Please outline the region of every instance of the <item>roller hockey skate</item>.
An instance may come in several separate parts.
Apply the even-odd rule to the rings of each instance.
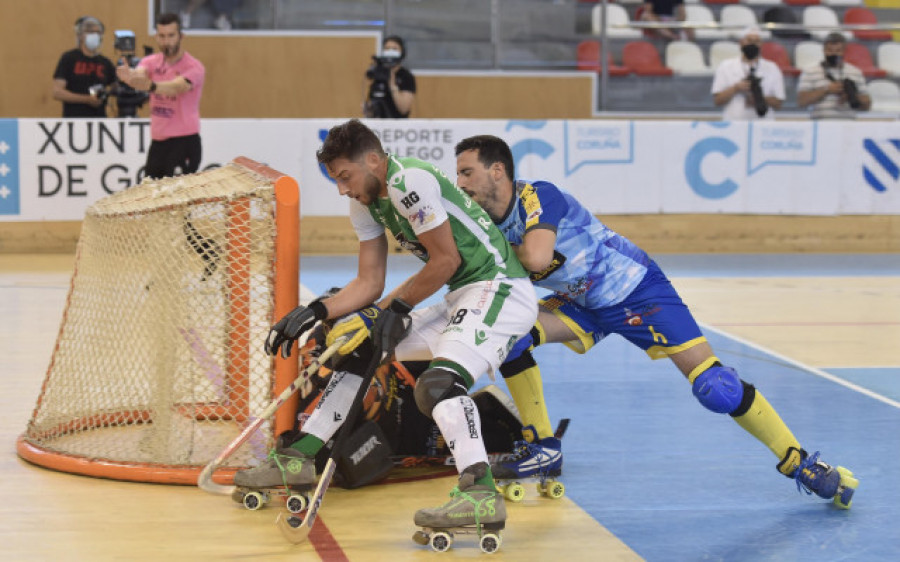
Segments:
[[[820,460],[818,451],[810,455],[804,450],[790,447],[784,459],[777,465],[778,470],[787,476],[795,479],[799,491],[810,495],[814,493],[820,497],[827,499],[833,499],[833,504],[842,509],[850,509],[852,498],[858,485],[858,481],[850,470],[840,466],[833,467]]]
[[[295,514],[305,511],[309,504],[309,492],[316,483],[314,459],[306,456],[288,446],[271,451],[267,460],[254,468],[237,472],[234,477],[235,490],[232,494],[232,500],[250,510],[262,509],[274,496],[285,498],[287,510]]]
[[[499,489],[506,498],[513,502],[521,502],[525,496],[523,481],[537,482],[538,494],[554,499],[562,498],[565,493],[565,485],[557,480],[561,473],[563,457],[561,451],[561,439],[567,428],[569,419],[562,419],[553,437],[535,440],[536,434],[535,427],[528,425],[522,431],[525,440],[515,442],[515,450],[512,458],[492,464],[491,468]]]
[[[458,486],[450,493],[451,499],[442,506],[422,509],[415,513],[414,523],[422,528],[414,534],[413,539],[417,544],[430,545],[433,550],[440,552],[448,550],[452,544],[455,535],[474,534],[478,536],[480,549],[484,552],[493,553],[499,549],[501,542],[500,531],[505,527],[506,513],[503,497],[493,487],[476,484],[476,480],[485,476],[488,468],[487,463],[481,462],[466,468],[460,476]]]

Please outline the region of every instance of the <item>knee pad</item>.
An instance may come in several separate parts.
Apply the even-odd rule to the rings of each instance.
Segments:
[[[698,376],[694,381],[692,388],[693,394],[704,407],[716,413],[733,413],[743,404],[744,388],[744,383],[733,368],[722,366],[716,363]]]
[[[468,394],[464,379],[458,373],[442,368],[429,367],[417,380],[414,392],[415,401],[418,408],[423,414],[431,418],[434,407],[441,401],[458,396],[464,396]]]

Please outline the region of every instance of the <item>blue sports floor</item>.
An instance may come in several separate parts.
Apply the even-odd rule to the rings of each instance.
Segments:
[[[691,395],[690,388],[669,360],[650,361],[643,352],[614,335],[581,357],[558,344],[537,349],[552,421],[566,416],[572,420],[564,441],[566,495],[638,554],[649,561],[720,560],[728,561],[789,560],[900,560],[900,362],[877,368],[814,369],[707,326],[702,326],[718,357],[764,394],[807,450],[818,451],[828,464],[847,466],[861,480],[851,511],[838,510],[826,501],[797,492],[794,482],[775,472],[776,456],[727,417],[704,410]],[[656,258],[670,278],[879,276],[900,277],[900,257],[893,255],[759,255],[719,256],[669,255]],[[301,260],[301,281],[314,295],[355,276],[355,256],[345,257],[306,257]],[[392,256],[387,287],[393,287],[421,267],[414,258]]]

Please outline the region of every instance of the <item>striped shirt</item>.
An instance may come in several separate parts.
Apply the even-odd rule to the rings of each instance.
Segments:
[[[856,110],[852,109],[846,99],[842,100],[842,95],[829,93],[820,101],[811,105],[811,118],[816,119],[856,119]],[[831,83],[821,63],[803,70],[799,80],[797,90],[799,92],[826,88]],[[834,80],[841,81],[845,78],[849,78],[854,81],[860,94],[868,95],[865,79],[861,71],[851,64],[844,62],[840,68],[829,68],[828,72]]]

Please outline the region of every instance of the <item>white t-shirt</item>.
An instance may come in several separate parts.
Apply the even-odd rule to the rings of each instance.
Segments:
[[[748,76],[750,71],[750,64],[743,60],[743,57],[736,57],[722,61],[715,71],[711,92],[714,95],[727,89]],[[761,80],[761,89],[765,97],[773,97],[783,101],[785,97],[784,83],[782,73],[776,64],[760,57],[756,63],[756,69],[755,73]],[[771,107],[762,118],[758,117],[750,94],[739,92],[723,107],[723,120],[741,120],[774,119],[774,111]]]

